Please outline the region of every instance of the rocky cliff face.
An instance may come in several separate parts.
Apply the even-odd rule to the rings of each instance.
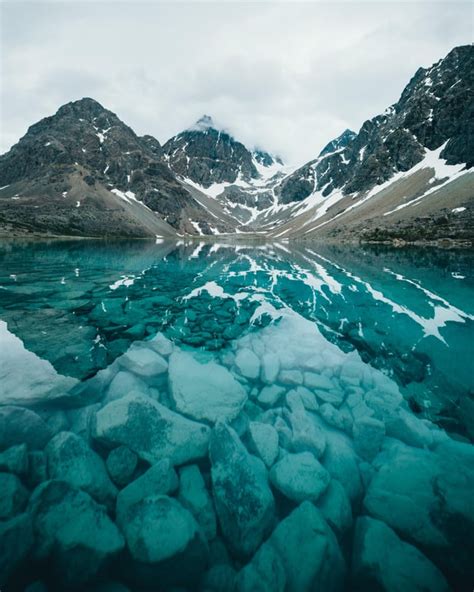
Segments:
[[[446,57],[427,69],[419,69],[404,90],[399,100],[382,114],[364,123],[358,134],[347,131],[324,148],[318,158],[302,167],[281,184],[281,202],[286,203],[303,200],[316,190],[327,196],[339,188],[345,195],[369,190],[385,182],[398,172],[407,171],[421,161],[427,149],[431,151],[443,146],[440,156],[450,165],[465,163],[468,168],[474,165],[474,50],[472,45],[454,48]]]
[[[204,115],[193,126],[167,141],[163,148],[170,167],[175,173],[207,188],[216,183],[234,183],[238,181],[250,182],[261,177],[259,167],[270,167],[276,163],[281,163],[280,159],[260,150],[252,151],[234,138],[226,131],[218,128],[210,116]]]
[[[259,149],[249,149],[225,130],[218,127],[209,116],[203,116],[196,124],[161,145],[153,136],[139,137],[115,115],[90,98],[63,105],[56,114],[32,126],[18,144],[0,158],[0,228],[23,227],[56,234],[104,236],[161,236],[255,232],[276,238],[350,236],[369,240],[458,237],[473,240],[472,223],[474,144],[474,46],[457,47],[430,68],[420,68],[403,91],[400,99],[381,114],[365,122],[357,134],[348,129],[322,149],[317,158],[290,173],[279,158]]]
[[[137,235],[173,234],[174,230],[194,233],[193,223],[201,224],[206,230],[209,214],[180,183],[163,159],[163,150],[159,142],[151,136],[140,137],[113,113],[105,109],[93,99],[86,98],[61,107],[55,115],[46,118],[30,127],[26,135],[6,154],[0,157],[0,186],[9,186],[0,193],[0,215],[5,223],[32,225],[56,233],[128,234]],[[120,202],[129,210],[131,205],[135,212],[121,212]],[[79,213],[73,210],[82,206],[80,220],[75,220]],[[226,224],[221,224],[221,230],[231,230]],[[141,220],[130,222],[129,218],[138,216]]]

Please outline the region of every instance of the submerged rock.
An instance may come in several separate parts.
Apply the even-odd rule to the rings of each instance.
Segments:
[[[286,401],[291,410],[295,411],[303,406],[305,410],[312,411],[318,411],[319,405],[314,394],[310,390],[303,386],[299,386],[289,391],[286,396]]]
[[[300,407],[289,415],[289,420],[292,430],[291,443],[291,447],[294,452],[310,452],[319,458],[323,455],[326,445],[326,438],[325,434],[319,425],[315,422],[313,418],[305,409],[301,401]]]
[[[118,517],[121,522],[126,522],[129,509],[136,503],[145,497],[156,494],[161,494],[166,495],[172,493],[178,489],[178,477],[169,459],[162,459],[155,464],[137,479],[121,490],[117,498],[116,512]]]
[[[259,377],[260,371],[260,361],[256,354],[252,350],[248,348],[243,348],[238,350],[235,359],[235,364],[240,374],[245,377],[251,379],[255,379]]]
[[[280,398],[285,392],[285,388],[278,385],[274,384],[267,386],[263,387],[258,396],[258,401],[262,406],[271,408],[275,406]]]
[[[46,456],[43,451],[37,450],[38,451],[33,451],[28,454],[28,463],[29,467],[28,474],[28,483],[33,486],[35,486],[48,479],[47,470],[47,465]]]
[[[271,528],[274,517],[274,500],[270,489],[264,464],[261,460],[249,454],[234,431],[225,424],[219,423],[213,430],[210,447],[211,471],[214,498],[218,517],[223,534],[229,546],[235,553],[245,556],[251,555],[258,547]]]
[[[219,564],[211,567],[204,576],[200,588],[204,592],[227,592],[234,589],[236,576],[236,571],[231,565],[225,564]]]
[[[333,479],[337,479],[343,486],[351,502],[355,502],[359,500],[362,493],[362,482],[357,460],[356,454],[352,445],[352,441],[343,433],[327,429],[326,433],[327,444],[322,463]]]
[[[263,461],[267,467],[272,466],[277,458],[279,451],[279,440],[278,433],[272,425],[260,422],[250,422],[248,432],[249,448],[251,452],[259,456]]]
[[[172,342],[168,339],[161,333],[157,333],[151,340],[147,341],[147,345],[153,349],[162,356],[167,357],[173,352],[174,347]]]
[[[372,417],[362,417],[354,422],[353,428],[354,446],[357,453],[364,459],[368,461],[372,461],[378,453],[381,447],[385,434],[385,426],[383,422]]]
[[[318,396],[319,396],[320,391],[331,391],[334,389],[334,385],[330,378],[322,374],[311,372],[304,372],[304,385],[308,388],[316,391]],[[329,402],[334,402],[330,400]]]
[[[162,405],[146,397],[132,394],[110,403],[98,411],[93,432],[94,438],[109,447],[115,447],[119,445],[125,445],[137,454],[142,459],[152,464],[164,458],[169,458],[173,464],[180,464],[200,458],[206,455],[208,447],[210,432],[208,427],[185,418],[171,411]]]
[[[126,353],[117,360],[121,366],[133,373],[143,377],[149,378],[165,373],[168,367],[168,364],[165,359],[156,352],[149,348],[143,346],[137,343],[132,345]]]
[[[263,355],[261,361],[261,368],[260,377],[262,382],[266,384],[271,384],[275,382],[279,373],[280,369],[280,364],[278,356],[275,354],[270,352]]]
[[[48,573],[55,585],[62,585],[64,589],[69,589],[91,580],[106,563],[120,552],[124,546],[123,537],[116,526],[107,515],[104,507],[96,503],[87,493],[75,489],[64,481],[51,480],[42,484],[33,492],[28,508],[33,520],[33,527],[35,538],[34,554],[37,560],[47,560],[49,568]]]
[[[353,590],[363,592],[370,590],[378,590],[385,592],[401,592],[407,590],[411,592],[448,592],[450,588],[440,570],[432,563],[415,547],[403,541],[384,523],[368,517],[362,517],[357,520],[353,546],[352,576]]]
[[[351,504],[346,491],[339,481],[333,478],[325,491],[318,501],[318,506],[322,514],[334,532],[340,537],[351,528],[353,522]]]
[[[19,513],[24,507],[28,498],[28,493],[17,476],[9,473],[0,473],[0,520],[8,519]]]
[[[21,476],[26,474],[28,471],[28,450],[26,444],[19,444],[9,448],[0,454],[0,471],[4,471],[16,474]]]
[[[238,416],[247,399],[246,391],[226,368],[212,361],[202,365],[190,354],[186,352],[176,352],[171,355],[169,362],[169,372],[170,394],[178,411],[197,420],[205,420],[213,423],[220,420],[231,421]]]
[[[199,526],[190,512],[181,506],[176,500],[163,495],[154,494],[137,500],[129,509],[126,519],[121,524],[132,560],[131,566],[127,570],[126,577],[140,585],[156,587],[156,582],[160,582],[160,587],[174,584],[195,583],[207,565],[208,548]]]
[[[23,567],[24,561],[28,558],[29,552],[33,544],[33,536],[31,516],[26,512],[8,520],[0,520],[0,586],[6,586],[9,578],[16,570],[20,571]]]
[[[182,468],[179,473],[179,487],[178,498],[182,505],[190,511],[202,529],[208,541],[214,539],[216,535],[216,517],[211,497],[205,485],[204,480],[197,465],[190,465]]]
[[[4,406],[0,408],[0,448],[5,449],[17,444],[26,444],[31,450],[43,448],[52,436],[53,432],[46,422],[37,414],[33,411],[25,408],[14,406]]]
[[[237,588],[238,592],[268,591],[277,592],[310,592],[317,590],[328,592],[343,591],[345,576],[345,564],[335,536],[316,507],[311,502],[304,502],[279,524],[270,537],[259,549],[249,564],[242,569],[238,577]]]
[[[472,561],[474,554],[474,542],[471,534],[474,527],[474,506],[471,501],[474,488],[474,450],[472,446],[451,442],[437,446],[436,453],[399,444],[394,445],[381,455],[379,471],[372,478],[364,500],[364,506],[369,515],[386,523],[406,540],[416,545],[447,574],[460,590],[474,577],[474,569]]]
[[[131,372],[122,370],[116,374],[110,383],[105,400],[107,402],[118,399],[131,393],[139,393],[144,395],[148,395],[149,391],[148,387],[145,381]]]
[[[50,441],[45,450],[47,461],[49,478],[68,482],[72,486],[85,491],[98,501],[109,506],[113,505],[117,492],[109,477],[104,462],[100,456],[91,449],[82,438],[70,432],[61,432]]]
[[[273,485],[290,500],[299,503],[306,500],[314,501],[318,499],[328,486],[330,481],[329,473],[324,468],[316,459],[313,454],[307,452],[303,452],[298,454],[288,454],[275,464],[270,472],[270,479]]]
[[[301,385],[303,382],[303,373],[299,370],[281,370],[278,377],[279,381],[283,384],[293,386]]]
[[[108,472],[112,480],[120,487],[122,487],[131,481],[137,466],[138,460],[137,455],[126,446],[118,446],[109,453],[106,462]]]
[[[413,414],[400,407],[386,423],[387,435],[397,439],[411,446],[423,448],[424,447],[430,447],[433,443],[433,435],[432,431],[426,422],[413,415]]]

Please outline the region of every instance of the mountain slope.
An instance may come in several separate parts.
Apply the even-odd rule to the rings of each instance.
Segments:
[[[283,163],[280,158],[258,149],[250,150],[226,131],[217,127],[210,116],[204,115],[191,127],[167,141],[164,145],[165,158],[170,168],[180,179],[205,193],[219,203],[227,214],[245,225],[254,220],[260,210],[268,207],[274,203],[273,186],[282,178]]]
[[[474,241],[474,46],[459,46],[430,68],[419,68],[395,104],[363,124],[358,134],[348,129],[322,149],[317,158],[294,170],[285,167],[280,159],[259,149],[249,149],[205,115],[190,128],[167,141],[163,147],[153,136],[138,136],[113,113],[90,98],[63,105],[55,115],[32,125],[25,136],[0,159],[0,230],[8,233],[20,229],[57,234],[93,236],[153,236],[245,234],[284,240],[299,238],[327,240],[431,240],[445,238]]]
[[[92,99],[86,98],[61,107],[55,115],[46,118],[30,127],[26,135],[6,154],[0,157],[0,221],[4,226],[32,228],[57,234],[75,234],[97,236],[156,236],[172,236],[179,232],[196,233],[194,224],[199,224],[208,231],[209,213],[177,179],[163,160],[163,149],[157,140],[150,136],[139,137],[114,114]],[[236,224],[220,220],[218,211],[214,224],[222,231],[232,231]]]
[[[460,238],[474,240],[472,204],[474,191],[471,170],[474,163],[474,58],[472,45],[454,48],[446,57],[427,69],[420,68],[403,91],[399,100],[382,114],[365,122],[358,133],[346,130],[322,149],[317,158],[291,172],[270,156],[266,168],[258,167],[256,155],[215,126],[207,115],[191,128],[166,143],[164,148],[170,168],[185,180],[222,205],[224,210],[242,223],[238,232],[257,233],[280,239],[306,238],[368,240]]]
[[[433,150],[443,146],[440,156],[449,164],[467,163],[468,168],[474,166],[474,50],[472,46],[454,48],[446,57],[427,69],[420,68],[406,87],[398,101],[383,113],[364,123],[359,132],[343,145],[330,152],[325,148],[316,160],[306,165],[294,173],[293,179],[312,181],[312,191],[317,190],[328,196],[334,189],[341,189],[345,195],[368,190],[390,179],[395,173],[407,171],[422,160],[426,149]],[[282,197],[286,196],[285,188],[289,183],[289,178],[282,187]]]
[[[353,237],[374,240],[400,238],[411,240],[418,235],[424,239],[437,239],[443,237],[473,239],[472,208],[474,197],[474,179],[471,171],[474,163],[474,49],[471,45],[453,49],[446,57],[427,69],[420,68],[404,90],[399,100],[382,114],[364,123],[357,135],[347,134],[345,143],[336,140],[322,151],[317,159],[308,163],[285,178],[277,189],[280,207],[264,215],[276,228],[270,230],[273,235],[281,237]]]

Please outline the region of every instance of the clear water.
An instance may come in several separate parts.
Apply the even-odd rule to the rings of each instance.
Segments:
[[[394,505],[394,521],[366,497],[375,498],[374,474],[382,474],[401,445],[405,454],[426,454],[426,464],[442,457],[428,482],[444,478],[445,466],[467,456],[471,463],[474,432],[474,372],[474,254],[470,252],[277,244],[231,244],[67,241],[46,243],[0,242],[0,405],[33,409],[48,425],[52,434],[66,430],[79,435],[104,461],[116,445],[126,444],[139,459],[132,481],[160,458],[160,452],[146,450],[148,442],[99,437],[95,422],[101,410],[127,396],[145,397],[212,429],[218,419],[226,421],[253,455],[261,455],[249,435],[249,421],[275,426],[279,440],[278,462],[286,455],[310,451],[343,487],[350,500],[354,519],[365,514],[386,522],[397,536],[420,549],[442,571],[454,590],[469,584],[468,563],[456,560],[461,544],[466,552],[466,537],[452,524],[472,519],[472,511],[458,500],[472,491],[473,469],[463,472],[462,486],[451,484],[458,494],[443,490],[450,526],[443,529],[444,544],[416,535],[406,507]],[[261,588],[244,587],[241,569],[256,559],[257,549],[299,504],[271,479],[272,522],[259,537],[242,530],[242,538],[257,537],[245,551],[226,522],[215,488],[211,461],[206,451],[173,463],[182,472],[181,466],[197,462],[209,495],[217,509],[217,535],[202,535],[207,550],[189,569],[185,550],[175,565],[150,559],[145,575],[132,550],[131,536],[120,522],[126,549],[119,552],[126,574],[118,567],[116,552],[76,586],[112,579],[126,583],[130,589],[169,589],[178,584],[187,589],[228,589],[236,577],[241,589],[275,589],[276,583],[267,578]],[[72,588],[71,573],[61,574],[52,584],[45,566],[68,562],[67,553],[54,557],[53,547],[38,558],[37,550],[46,534],[35,522],[35,506],[25,501],[17,510],[33,516],[33,545],[16,561],[8,556],[10,586],[24,589],[24,564],[31,566],[25,582],[40,580],[52,589]],[[328,589],[357,589],[368,585],[351,560],[362,530],[346,525],[341,531],[326,517],[339,539],[342,585],[312,578]],[[303,415],[325,440],[320,451],[295,441],[297,432],[314,429],[294,424]],[[351,453],[359,485],[334,460],[340,436]],[[357,422],[368,415],[384,433],[361,432]],[[0,445],[21,444],[20,429],[9,438],[0,434]],[[40,481],[21,476],[29,494]],[[416,491],[419,476],[407,476],[408,491]],[[181,500],[184,477],[170,495]],[[144,351],[158,355],[164,366],[153,370],[156,360]],[[179,573],[186,565],[192,575],[181,581]],[[286,570],[287,589],[297,586]],[[217,542],[224,547],[225,561],[215,549]],[[117,522],[114,504],[108,508],[109,516]],[[324,497],[310,498],[317,507],[322,506]],[[385,397],[382,406],[372,403],[378,396]],[[55,471],[47,467],[43,481]],[[74,557],[71,563],[93,561]]]

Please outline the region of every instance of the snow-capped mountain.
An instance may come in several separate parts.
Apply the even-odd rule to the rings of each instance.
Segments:
[[[472,237],[472,208],[474,181],[472,171],[474,161],[474,46],[464,46],[453,49],[446,57],[427,69],[420,68],[406,87],[398,101],[383,113],[364,123],[358,134],[347,133],[328,145],[315,160],[308,163],[283,180],[279,189],[281,204],[288,204],[286,222],[275,234],[281,237],[339,235],[355,234],[366,239],[401,238],[438,238],[442,236]],[[285,220],[281,213],[275,222],[278,227]]]
[[[456,48],[430,68],[420,68],[404,90],[399,100],[382,114],[364,123],[358,133],[348,129],[326,145],[315,159],[291,172],[280,161],[269,155],[262,159],[214,125],[210,117],[205,116],[189,129],[166,143],[164,148],[170,168],[186,183],[194,186],[217,201],[223,209],[243,225],[237,232],[261,233],[279,238],[360,237],[371,240],[402,238],[413,240],[445,237],[472,238],[471,207],[473,188],[471,169],[474,163],[473,126],[473,46]]]
[[[233,232],[236,223],[223,213],[215,203],[207,204],[208,198],[188,191],[167,166],[161,144],[151,136],[139,137],[113,113],[91,98],[85,98],[60,107],[55,115],[46,118],[30,127],[26,135],[7,153],[0,157],[0,223],[8,228],[16,227],[55,234],[99,236],[174,236],[178,233],[196,233],[196,224],[201,232],[211,233],[213,227],[219,232]]]
[[[346,240],[427,240],[443,238],[474,240],[474,46],[459,46],[430,68],[420,68],[403,91],[399,100],[381,114],[365,122],[357,134],[349,129],[327,144],[315,159],[295,169],[286,168],[281,159],[260,149],[249,149],[207,115],[162,145],[152,136],[139,137],[115,115],[90,98],[63,105],[56,114],[30,127],[26,135],[6,154],[0,157],[0,228],[31,230],[56,234],[140,236],[213,235],[245,233],[284,240],[299,238]]]
[[[194,125],[167,141],[163,147],[166,159],[171,169],[177,174],[205,188],[224,183],[233,184],[240,181],[249,182],[260,179],[267,169],[283,164],[280,159],[260,150],[252,151],[236,139],[227,131],[217,126],[209,115],[204,115]]]
[[[172,171],[185,183],[205,193],[220,203],[225,211],[244,226],[248,225],[255,219],[259,212],[273,204],[275,199],[272,189],[283,176],[285,168],[282,159],[260,149],[251,150],[232,136],[229,132],[216,125],[210,116],[204,115],[194,125],[167,141],[164,146],[165,157]]]

